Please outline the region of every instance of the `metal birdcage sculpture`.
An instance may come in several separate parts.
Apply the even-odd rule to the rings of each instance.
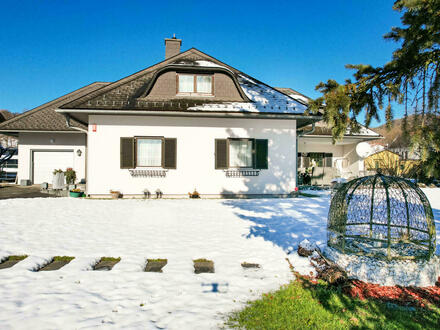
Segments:
[[[435,226],[432,209],[426,196],[415,184],[406,179],[379,174],[354,179],[342,185],[332,197],[328,220],[328,245],[344,253],[391,259],[430,259],[435,252],[436,244]]]

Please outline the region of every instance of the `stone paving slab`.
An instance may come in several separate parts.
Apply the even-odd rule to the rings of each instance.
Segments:
[[[147,259],[147,263],[145,268],[145,272],[163,272],[162,269],[167,263],[167,259]]]
[[[13,267],[14,265],[23,260],[28,256],[11,256],[9,257],[1,263],[0,264],[0,269],[5,269]]]
[[[260,265],[256,263],[251,263],[243,262],[241,265],[242,267],[246,269],[251,268],[260,268]]]
[[[98,263],[93,267],[93,270],[100,271],[110,271],[116,264],[120,262],[121,258],[102,257]]]
[[[193,261],[194,263],[194,271],[196,274],[205,273],[214,273],[215,271],[214,266],[214,262],[210,260],[204,259],[198,259]]]
[[[38,271],[53,271],[58,270],[66,265],[71,262],[74,258],[75,257],[55,257],[50,263],[37,270]]]

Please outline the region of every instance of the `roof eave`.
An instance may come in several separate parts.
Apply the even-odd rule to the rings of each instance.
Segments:
[[[86,109],[82,110],[78,109],[56,109],[55,111],[59,113],[69,113],[75,119],[75,114],[111,115],[119,115],[157,116],[180,117],[194,117],[217,118],[243,118],[266,119],[289,119],[287,120],[304,119],[313,122],[321,120],[322,116],[313,116],[301,114],[285,113],[277,113],[245,112],[225,112],[203,111],[191,111],[187,110],[173,111],[162,111],[132,110],[112,110],[90,109]]]

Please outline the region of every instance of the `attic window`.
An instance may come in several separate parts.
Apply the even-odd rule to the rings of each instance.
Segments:
[[[182,74],[177,74],[177,94],[182,95],[194,95],[198,96],[203,95],[213,95],[213,75],[204,75]]]

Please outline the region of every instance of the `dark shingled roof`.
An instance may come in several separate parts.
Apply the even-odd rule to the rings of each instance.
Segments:
[[[91,110],[105,110],[156,111],[165,110],[169,111],[232,112],[250,112],[273,113],[297,115],[303,115],[305,108],[305,104],[296,100],[285,94],[204,53],[194,48],[191,48],[152,66],[112,83],[98,90],[83,96],[61,106],[60,109]],[[175,71],[221,72],[231,77],[242,99],[228,98],[217,99],[193,97],[158,99],[147,94],[159,75],[168,70]]]
[[[184,52],[178,54],[165,60],[117,81],[113,82],[100,90],[93,91],[60,106],[61,109],[94,109],[121,110],[125,109],[136,110],[183,110],[189,107],[209,103],[213,100],[186,98],[182,100],[149,100],[144,97],[144,93],[154,81],[159,70],[169,65],[177,65],[183,68],[189,65],[194,65],[195,61],[208,59],[219,66],[229,69],[235,76],[239,71],[194,48],[192,48]],[[211,67],[212,71],[218,67]]]
[[[311,136],[332,136],[332,134],[331,127],[323,121],[320,121],[315,123],[315,130],[311,133],[304,135],[304,137]],[[362,125],[360,125],[361,127],[359,132],[357,133],[352,133],[347,130],[344,135],[346,137],[353,137],[353,136],[373,138],[381,138],[381,135],[377,133],[370,129],[369,129]],[[310,125],[305,127],[304,126],[303,130],[309,130],[313,127]]]
[[[0,110],[0,123],[1,123],[14,117],[14,114],[13,114],[7,110]]]
[[[58,98],[33,109],[16,116],[0,124],[0,131],[28,130],[43,131],[73,131],[77,132],[77,130],[68,127],[64,116],[54,111],[62,105],[84,95],[110,84],[106,82],[95,82]],[[87,129],[87,126],[73,119],[71,121],[72,126]]]
[[[226,64],[194,48],[185,51],[122,79],[111,83],[97,82],[84,87],[15,117],[0,124],[0,131],[16,132],[22,130],[45,131],[78,131],[67,126],[63,114],[54,110],[61,109],[68,113],[70,109],[81,110],[130,110],[157,111],[164,110],[168,111],[233,112],[254,112],[297,115],[303,115],[307,104],[288,95],[287,91],[280,91],[257,80]],[[225,98],[214,100],[209,98],[205,99],[188,97],[182,98],[160,99],[149,97],[148,93],[159,75],[167,70],[197,70],[201,72],[221,72],[230,76],[239,91],[241,100]],[[71,124],[76,127],[87,129],[86,125],[71,116]],[[316,116],[311,115],[307,123],[316,121]]]
[[[283,93],[300,102],[307,105],[310,100],[312,100],[311,98],[291,88],[275,87],[275,89]]]

